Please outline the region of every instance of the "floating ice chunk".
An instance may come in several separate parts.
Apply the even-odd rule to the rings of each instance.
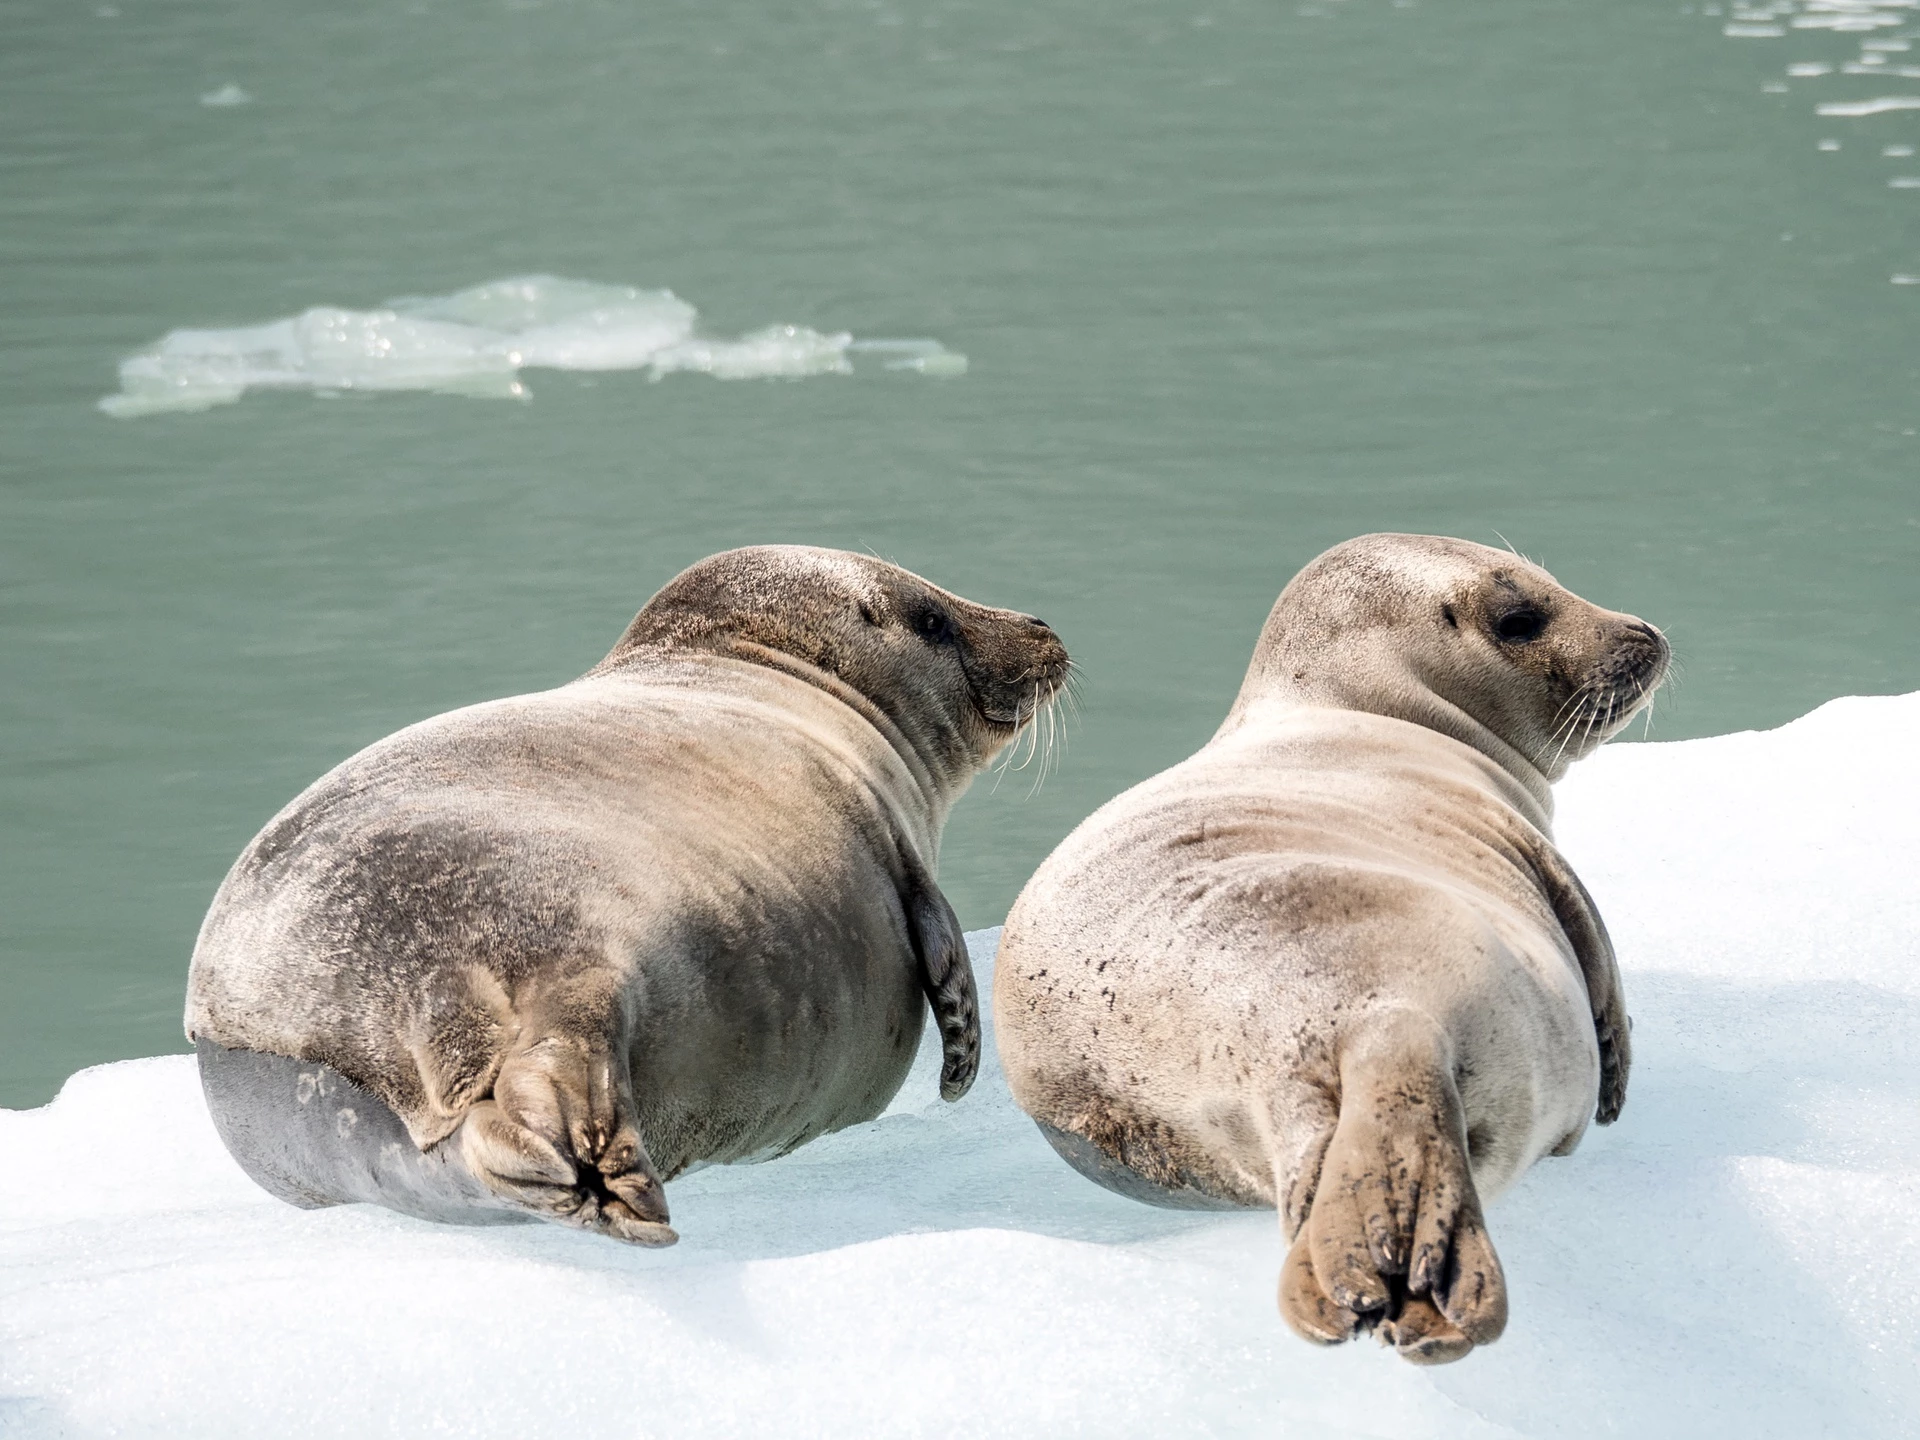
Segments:
[[[1861,117],[1903,110],[1920,109],[1920,95],[1882,97],[1858,102],[1829,102],[1819,104],[1816,108],[1817,115],[1833,117]]]
[[[1915,286],[1920,285],[1920,275],[1897,273],[1890,277],[1890,283],[1900,286]]]
[[[156,346],[121,363],[121,393],[103,398],[99,408],[121,419],[168,411],[199,411],[237,400],[249,389],[425,391],[507,397],[522,394],[514,362],[500,336],[486,330],[403,315],[392,310],[352,311],[321,306],[289,320],[227,330],[175,330]]]
[[[725,379],[750,378],[801,378],[814,375],[850,373],[852,367],[845,354],[853,337],[845,332],[827,335],[802,326],[772,326],[731,341],[690,339],[658,351],[648,361],[653,379],[678,371],[702,373]]]
[[[202,94],[199,98],[201,105],[212,108],[224,108],[240,106],[250,103],[253,97],[237,84],[228,83],[218,88]]]
[[[1802,14],[1794,17],[1790,23],[1797,30],[1825,29],[1843,33],[1876,29],[1904,23],[1899,17],[1875,14]]]
[[[1920,176],[1899,176],[1890,178],[1887,182],[1889,188],[1904,189],[1920,189]]]
[[[489,282],[442,297],[409,297],[389,302],[396,309],[419,317],[479,327],[502,335],[509,356],[518,366],[572,370],[619,370],[645,367],[661,351],[690,338],[697,320],[697,309],[667,290],[648,290],[536,275]]]
[[[676,315],[690,328],[696,311],[667,290],[645,291],[636,288],[533,274],[490,281],[440,296],[405,296],[388,301],[388,306],[416,315],[510,333],[571,320],[616,307],[638,304]]]
[[[1880,153],[1883,157],[1892,158],[1901,158],[1913,156],[1916,152],[1914,146],[1905,144],[1891,144],[1883,146]]]
[[[1833,66],[1819,62],[1798,62],[1788,66],[1786,73],[1792,78],[1812,78],[1832,73]]]
[[[1914,0],[1806,0],[1799,8],[1808,13],[1824,13],[1859,16],[1882,16],[1900,24],[1900,18],[1887,12],[1914,8]]]
[[[888,369],[910,370],[925,375],[943,377],[953,377],[966,374],[969,366],[968,358],[962,353],[943,351],[937,354],[917,356],[889,364]]]
[[[177,330],[120,365],[121,392],[101,399],[100,409],[122,419],[168,411],[192,411],[232,402],[253,389],[304,389],[328,394],[361,391],[426,391],[520,399],[528,393],[518,373],[530,367],[575,371],[649,370],[654,378],[682,370],[728,379],[789,378],[850,372],[849,348],[905,346],[912,352],[898,367],[935,375],[965,373],[965,359],[933,341],[867,342],[792,325],[766,327],[732,341],[700,336],[696,308],[670,292],[528,274],[496,280],[441,296],[401,297],[369,312],[320,307],[290,319],[227,330]]]
[[[1787,33],[1783,27],[1773,24],[1730,23],[1723,26],[1722,35],[1734,38],[1781,38]]]
[[[954,376],[966,374],[968,366],[967,356],[946,349],[939,341],[928,339],[852,341],[848,348],[851,352],[876,354],[885,357],[885,367],[890,370],[908,370],[934,376]]]

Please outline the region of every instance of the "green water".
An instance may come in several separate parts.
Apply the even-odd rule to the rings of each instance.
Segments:
[[[970,796],[950,826],[942,880],[969,928],[997,923],[1031,866],[1095,804],[1201,743],[1225,709],[1268,603],[1296,567],[1333,540],[1380,527],[1509,539],[1584,593],[1667,626],[1686,672],[1652,727],[1656,740],[1779,723],[1834,695],[1920,687],[1916,320],[1920,191],[1887,184],[1920,165],[1879,151],[1920,137],[1920,112],[1819,119],[1817,101],[1920,92],[1920,80],[1832,75],[1768,93],[1791,62],[1856,60],[1860,35],[1726,39],[1721,18],[1655,0],[1349,0],[1310,4],[874,0],[870,3],[452,4],[29,0],[0,8],[0,1104],[38,1104],[78,1065],[180,1047],[180,990],[198,919],[231,858],[272,811],[334,761],[406,722],[475,700],[557,684],[592,664],[656,585],[705,552],[770,539],[873,549],[972,597],[1045,615],[1084,667],[1084,712],[1062,769],[1032,798],[1022,775]],[[530,271],[675,289],[724,334],[780,320],[861,334],[936,337],[972,360],[958,380],[870,373],[784,382],[529,372],[532,401],[264,394],[206,413],[114,421],[95,410],[121,359],[177,326],[229,326]],[[228,83],[251,103],[201,104]]]

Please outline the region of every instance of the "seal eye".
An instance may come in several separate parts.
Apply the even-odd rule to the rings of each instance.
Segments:
[[[951,643],[955,638],[955,631],[950,617],[941,609],[934,607],[924,611],[916,621],[915,628],[922,638],[933,644]]]
[[[1545,627],[1546,618],[1540,611],[1530,608],[1520,608],[1501,616],[1495,623],[1495,633],[1501,641],[1508,643],[1527,643],[1537,638]]]

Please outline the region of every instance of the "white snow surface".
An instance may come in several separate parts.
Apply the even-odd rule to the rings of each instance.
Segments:
[[[1920,794],[1920,696],[1839,700],[1778,731],[1608,749],[1561,786],[1559,837],[1612,924],[1636,1021],[1633,1082],[1623,1118],[1567,1159],[1544,1161],[1490,1212],[1513,1294],[1504,1339],[1447,1368],[1416,1370],[1369,1341],[1322,1352],[1286,1333],[1274,1305],[1282,1243],[1274,1216],[1160,1212],[1105,1193],[1064,1167],[1012,1105],[990,1048],[976,1089],[958,1106],[937,1101],[933,1043],[887,1116],[765,1165],[704,1170],[668,1186],[680,1246],[648,1252],[548,1225],[463,1231],[360,1206],[302,1213],[258,1192],[226,1157],[205,1114],[190,1057],[166,1056],[81,1071],[49,1106],[0,1116],[0,1432],[10,1437],[743,1436],[1738,1436],[1915,1435],[1920,1422]],[[998,932],[969,937],[984,992]]]

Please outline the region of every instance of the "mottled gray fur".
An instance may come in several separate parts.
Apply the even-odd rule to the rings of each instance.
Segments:
[[[956,1099],[972,1080],[979,1047],[977,1000],[958,924],[934,881],[940,832],[953,801],[1064,680],[1066,651],[1041,621],[968,603],[878,559],[799,547],[758,547],[717,555],[687,570],[647,603],[611,654],[586,677],[555,690],[478,705],[413,725],[347,760],[282,810],[239,858],[214,900],[193,958],[186,1011],[215,1118],[235,1155],[274,1191],[312,1204],[375,1199],[411,1213],[485,1221],[504,1206],[643,1243],[670,1242],[662,1184],[691,1165],[772,1156],[880,1112],[906,1076],[930,1005],[945,1041],[942,1094]],[[299,1113],[353,1086],[333,1129]],[[428,1164],[386,1153],[398,1132]]]
[[[1592,1114],[1609,1123],[1623,1104],[1630,1058],[1627,1019],[1611,946],[1590,898],[1552,843],[1550,782],[1624,725],[1664,677],[1669,648],[1650,625],[1585,603],[1518,556],[1447,538],[1377,534],[1334,547],[1289,583],[1269,618],[1238,699],[1220,732],[1196,756],[1109,802],[1056,849],[1019,896],[1000,944],[994,1000],[998,1041],[1015,1097],[1072,1164],[1108,1187],[1163,1203],[1276,1206],[1292,1249],[1281,1284],[1281,1310],[1298,1332],[1329,1344],[1374,1327],[1415,1361],[1450,1360],[1499,1335],[1507,1317],[1504,1283],[1480,1208],[1543,1154],[1570,1152]]]

